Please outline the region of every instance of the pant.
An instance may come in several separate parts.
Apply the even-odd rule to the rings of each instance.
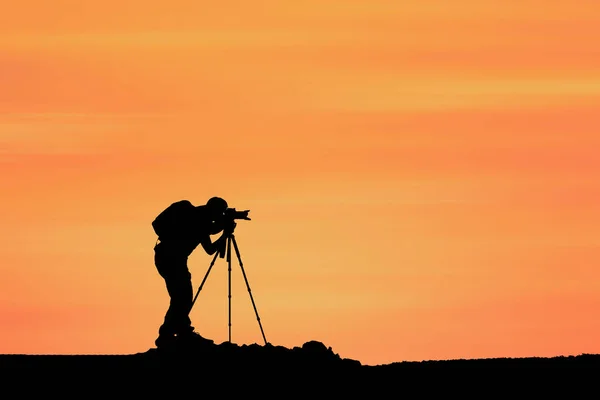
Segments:
[[[160,242],[155,248],[155,264],[159,273],[165,281],[166,286],[170,299],[170,304],[164,318],[164,322],[159,329],[159,336],[168,336],[176,334],[189,333],[195,329],[191,326],[189,315],[192,307],[193,297],[193,292],[191,279],[191,275],[188,269],[187,262],[188,256],[180,251],[169,248]]]

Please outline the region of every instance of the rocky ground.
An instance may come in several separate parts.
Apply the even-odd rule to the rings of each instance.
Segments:
[[[595,382],[600,371],[600,355],[583,355],[567,357],[400,362],[375,366],[362,365],[359,361],[340,357],[333,349],[318,341],[309,341],[298,347],[290,348],[271,345],[238,345],[226,342],[193,348],[174,348],[167,351],[152,349],[142,353],[127,355],[0,355],[0,365],[4,387],[11,384],[17,385],[22,396],[35,389],[43,389],[46,396],[55,389],[60,396],[72,391],[81,394],[89,391],[122,393],[133,390],[138,397],[145,393],[157,396],[160,391],[168,390],[170,394],[196,390],[198,397],[206,397],[207,392],[221,391],[221,396],[230,397],[243,394],[257,396],[268,393],[286,397],[296,397],[299,393],[316,395],[325,393],[357,395],[361,393],[376,398],[411,393],[430,394],[434,393],[485,396],[489,394],[540,396],[546,392],[556,396],[563,388],[570,397],[578,390],[597,387]],[[49,381],[44,386],[18,384],[23,377],[32,382]]]

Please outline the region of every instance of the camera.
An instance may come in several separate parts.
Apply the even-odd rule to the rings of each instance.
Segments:
[[[250,210],[239,211],[234,208],[227,208],[223,215],[225,219],[232,222],[236,219],[250,220],[251,219],[247,216]]]

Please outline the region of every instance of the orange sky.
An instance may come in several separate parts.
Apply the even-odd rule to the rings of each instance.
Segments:
[[[476,0],[393,2],[387,0],[229,1],[215,2],[171,0],[23,1],[6,4],[0,17],[0,200],[0,353],[134,353],[151,348],[169,301],[164,284],[154,268],[152,218],[171,202],[185,198],[198,205],[217,194],[239,209],[250,209],[252,221],[238,223],[237,242],[268,341],[289,347],[319,339],[342,356],[370,364],[429,359],[547,356],[600,352],[598,312],[600,305],[600,159],[596,157],[600,139],[600,3],[594,0]],[[227,340],[227,267],[219,258],[191,315],[198,332],[219,342]],[[239,266],[233,264],[232,338],[235,343],[263,343]],[[199,249],[189,261],[195,291],[212,259]]]

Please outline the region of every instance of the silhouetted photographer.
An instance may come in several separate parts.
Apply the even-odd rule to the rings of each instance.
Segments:
[[[204,338],[194,330],[189,315],[194,302],[191,276],[187,264],[188,258],[199,244],[207,254],[224,257],[228,240],[232,235],[236,225],[235,219],[251,220],[248,216],[249,210],[241,211],[229,207],[224,199],[217,197],[211,197],[205,205],[195,206],[188,200],[183,200],[173,203],[157,216],[152,225],[159,238],[154,248],[155,254],[155,265],[160,275],[164,278],[170,299],[170,304],[159,331],[159,335],[155,342],[157,348],[163,348],[176,342],[188,344],[212,344],[212,340]],[[211,236],[222,232],[219,238],[213,242]]]

